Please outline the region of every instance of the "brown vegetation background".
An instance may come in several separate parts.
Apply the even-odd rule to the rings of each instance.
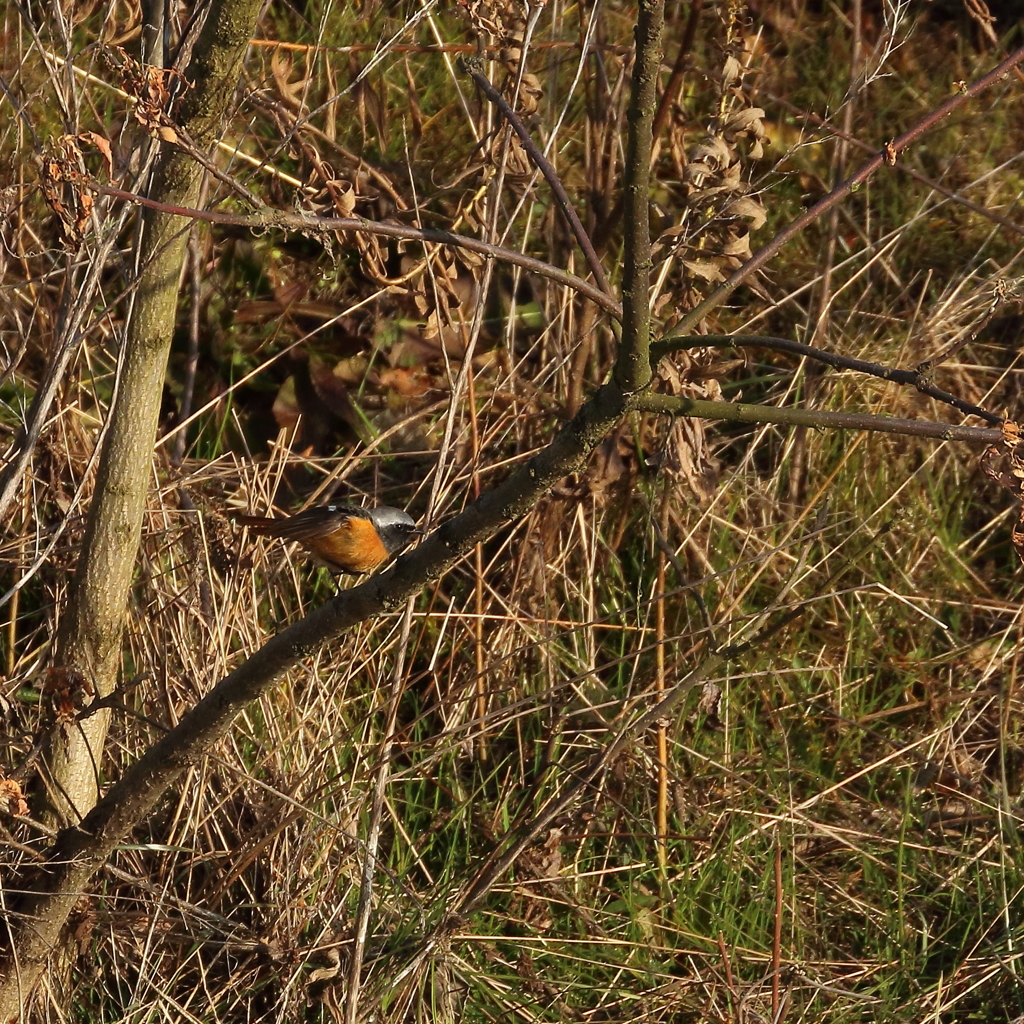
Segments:
[[[83,892],[69,923],[72,948],[24,1012],[92,1019],[523,1021],[963,1021],[1021,1016],[1019,594],[1012,499],[982,470],[977,444],[635,413],[623,420],[586,465],[413,600],[316,650],[237,720],[229,736],[179,779]],[[332,598],[335,584],[294,549],[249,541],[226,522],[227,508],[284,512],[331,499],[403,506],[431,528],[447,521],[539,450],[612,372],[619,344],[608,309],[552,277],[457,247],[359,234],[175,220],[186,252],[154,456],[104,752],[86,775],[101,790],[271,636]],[[474,54],[558,171],[617,295],[625,262],[623,177],[635,4],[285,4],[263,11],[226,129],[218,132],[196,205],[242,219],[265,208],[471,234],[595,282],[542,176],[456,58]],[[143,11],[130,4],[5,8],[0,426],[8,452],[2,546],[2,907],[14,907],[56,825],[40,757],[48,736],[77,736],[90,695],[53,658],[95,486],[96,463],[137,295],[137,207],[100,189],[132,189],[154,138],[194,159],[177,126],[176,78],[138,68]],[[1021,45],[1015,11],[930,4],[690,3],[668,2],[651,163],[652,310],[659,339],[748,258],[863,161]],[[894,368],[928,367],[934,386],[993,413],[1018,419],[1021,79],[1011,74],[961,108],[799,236],[701,325],[708,334],[770,334]],[[663,358],[651,390],[669,396],[982,425],[915,389],[778,351],[700,345]],[[505,843],[567,792],[574,795],[463,917],[457,913]],[[693,695],[600,763],[622,728],[687,679]],[[49,376],[56,393],[33,446],[18,439]],[[191,12],[170,8],[168,64]],[[710,652],[754,640],[728,661]]]

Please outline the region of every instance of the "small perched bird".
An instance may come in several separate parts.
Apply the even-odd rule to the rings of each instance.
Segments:
[[[397,508],[383,506],[367,509],[352,505],[313,506],[293,516],[276,519],[250,516],[232,513],[232,519],[256,533],[296,542],[325,564],[332,573],[366,574],[372,572],[389,558],[407,546],[415,535],[423,533],[409,514]]]

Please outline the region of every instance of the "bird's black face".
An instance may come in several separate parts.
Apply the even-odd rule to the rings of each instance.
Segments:
[[[424,532],[417,528],[416,524],[410,515],[402,510],[384,506],[369,510],[370,516],[385,547],[389,554],[394,554],[407,547],[413,537]]]
[[[382,540],[389,553],[393,554],[405,548],[412,540],[414,536],[420,535],[424,532],[417,528],[414,523],[396,523],[388,526],[381,530]]]

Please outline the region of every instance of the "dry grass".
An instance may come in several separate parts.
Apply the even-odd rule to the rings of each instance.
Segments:
[[[367,843],[378,848],[359,1019],[473,1021],[952,1021],[1020,1015],[1020,781],[1017,566],[1008,535],[1013,513],[964,447],[888,437],[716,427],[638,417],[605,444],[591,466],[400,613],[360,626],[250,708],[227,740],[188,773],[111,861],[74,923],[82,951],[68,1013],[94,1020],[324,1020],[344,1004]],[[125,655],[126,694],[102,773],[112,778],[268,636],[328,598],[334,585],[295,551],[261,542],[244,547],[219,516],[227,504],[284,509],[332,496],[400,505],[437,524],[544,442],[568,407],[607,373],[614,344],[607,323],[555,285],[496,266],[487,295],[481,261],[412,245],[200,232],[183,296],[164,430],[174,431],[188,364],[190,293],[198,298],[198,367],[183,461],[170,433],[159,448]],[[477,232],[566,266],[582,267],[534,172],[443,54],[425,45],[474,43],[516,20],[497,2],[476,29],[455,10],[366,4],[362,12],[272,7],[263,37],[324,47],[312,54],[260,45],[219,165],[272,204],[354,202],[358,214]],[[131,209],[104,207],[103,230],[70,255],[30,184],[33,152],[67,125],[116,137],[123,110],[91,45],[129,30],[133,12],[93,13],[67,32],[85,83],[43,58],[69,46],[46,18],[37,35],[10,9],[4,76],[24,115],[7,119],[0,146],[17,202],[4,230],[1,427],[12,438],[51,357],[66,295],[76,295],[84,332],[4,533],[4,664],[5,765],[13,775],[49,719],[42,686],[90,492],[92,455],[112,386],[130,281]],[[889,171],[853,198],[837,221],[806,234],[715,326],[796,337],[845,354],[910,368],[967,335],[1019,272],[1019,237]],[[740,138],[735,159],[769,216],[754,249],[840,169],[834,143],[763,97],[835,114],[848,86],[849,40],[828,16],[780,2],[760,26],[729,22],[731,7],[709,5],[658,162],[658,201],[685,244],[659,268],[663,325],[707,289],[692,252],[726,244],[684,164],[716,114],[762,107],[776,144],[757,160]],[[550,4],[526,49],[536,130],[595,235],[616,200],[632,9],[583,10]],[[659,790],[659,730],[641,738],[494,886],[486,904],[439,943],[427,943],[505,833],[531,817],[660,688],[680,681],[707,651],[799,607],[799,618],[734,662],[663,726],[666,786]],[[740,365],[710,352],[681,358],[663,388],[943,420],[953,413],[890,384],[753,353]],[[979,204],[1019,221],[1019,82],[1011,78],[906,160]],[[849,131],[876,146],[996,60],[938,23],[921,23],[852,107]],[[1008,303],[979,339],[938,368],[938,382],[964,399],[1016,416],[1019,321]],[[3,818],[8,863],[46,844],[32,820]],[[688,9],[670,3],[667,60],[674,60]],[[730,53],[747,68],[731,94],[714,86]],[[862,29],[865,53],[882,37],[870,13]],[[581,68],[579,41],[591,31],[596,51]],[[616,268],[618,231],[611,226],[605,265]],[[384,771],[379,828],[370,809]],[[210,202],[238,203],[215,181]]]

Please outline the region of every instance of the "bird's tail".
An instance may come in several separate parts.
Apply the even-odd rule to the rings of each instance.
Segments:
[[[254,532],[271,535],[279,531],[286,520],[251,516],[230,510],[228,514],[233,521],[239,525],[247,527]]]

